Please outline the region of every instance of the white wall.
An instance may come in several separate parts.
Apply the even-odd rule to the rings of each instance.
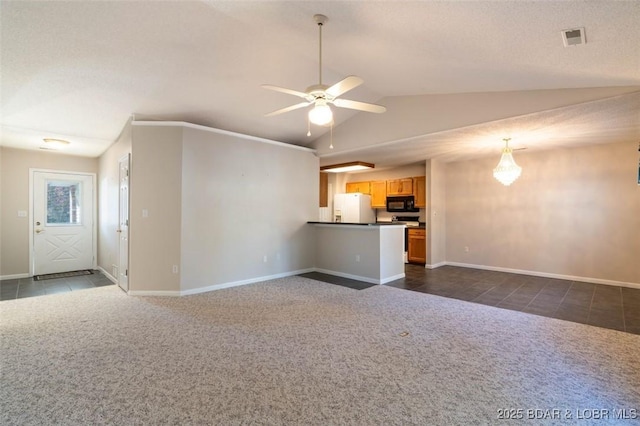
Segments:
[[[395,96],[382,99],[376,102],[387,107],[385,114],[358,114],[335,128],[334,134],[340,134],[340,142],[334,151],[329,149],[330,132],[327,132],[313,142],[313,146],[317,148],[319,155],[342,152],[390,141],[394,141],[493,121],[615,96],[638,91],[637,87],[627,87],[586,88],[476,93],[438,94],[410,96]]]
[[[640,187],[637,183],[638,163],[638,144],[634,142],[535,152],[515,152],[515,160],[523,169],[522,176],[509,187],[503,186],[492,177],[492,170],[498,162],[498,157],[446,164],[446,258],[448,262],[495,267],[599,280],[614,283],[640,283]]]
[[[201,128],[184,128],[182,159],[182,208],[181,229],[182,262],[181,287],[183,291],[285,274],[314,267],[315,251],[312,228],[305,222],[318,219],[319,160],[311,150],[277,143],[269,143],[227,132],[216,132]]]

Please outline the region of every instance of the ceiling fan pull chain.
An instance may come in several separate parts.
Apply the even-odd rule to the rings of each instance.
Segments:
[[[330,132],[330,144],[329,149],[333,149],[334,148],[333,145],[332,140],[333,142],[333,122],[331,123]]]
[[[309,137],[311,136],[310,125],[310,120],[307,116],[308,128],[307,136]]]

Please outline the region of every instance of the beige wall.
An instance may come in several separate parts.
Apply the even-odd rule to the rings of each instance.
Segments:
[[[117,233],[119,218],[119,160],[124,156],[131,153],[131,125],[129,121],[122,132],[118,139],[99,159],[99,171],[98,184],[99,188],[98,241],[98,265],[112,277],[116,281],[118,276],[117,270],[119,250],[119,237]]]
[[[428,218],[427,223],[427,267],[434,267],[441,266],[446,260],[446,164],[435,160],[429,160],[426,162],[427,202],[427,212],[425,216]]]
[[[94,158],[72,156],[44,151],[24,150],[4,147],[0,147],[0,207],[1,211],[0,226],[0,277],[10,277],[16,275],[26,275],[30,274],[29,261],[29,217],[18,217],[18,211],[25,211],[29,213],[29,168],[74,172],[93,173],[98,173],[98,160]]]
[[[498,162],[499,157],[447,164],[446,179],[446,258],[448,262],[495,267],[600,280],[605,282],[640,283],[640,187],[637,183],[638,163],[637,142],[633,142],[536,152],[515,152],[515,159],[523,169],[522,176],[509,187],[503,186],[492,177],[492,170]]]
[[[288,273],[313,267],[315,256],[312,230],[305,222],[316,219],[318,210],[319,161],[312,151],[296,147],[267,143],[236,135],[195,128],[185,128],[182,155],[182,260],[181,289],[185,291]]]
[[[130,174],[130,227],[129,288],[131,292],[155,291],[160,292],[175,292],[180,290],[180,273],[173,273],[173,265],[180,266],[181,249],[180,242],[182,158],[182,128],[174,126],[148,126],[134,124],[132,128],[132,158]],[[143,217],[143,211],[147,211],[147,217]]]

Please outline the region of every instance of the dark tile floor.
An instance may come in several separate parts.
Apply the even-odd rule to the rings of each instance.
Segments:
[[[4,280],[0,281],[0,300],[6,300],[60,293],[83,289],[114,285],[104,274],[97,270],[91,275],[87,275],[38,281],[34,281],[33,278],[27,278]]]
[[[640,289],[596,284],[499,272],[449,266],[426,270],[423,266],[407,264],[405,268],[405,278],[391,282],[385,285],[399,288],[534,314],[602,327],[636,334],[640,334]],[[303,276],[356,289],[368,288],[373,284],[317,273],[303,274]]]

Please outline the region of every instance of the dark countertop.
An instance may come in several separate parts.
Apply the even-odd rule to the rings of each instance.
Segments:
[[[336,225],[338,226],[342,225],[346,225],[369,226],[373,227],[378,226],[401,225],[405,225],[402,223],[393,222],[383,223],[361,223],[339,222],[331,222],[311,221],[306,222],[309,224]]]

